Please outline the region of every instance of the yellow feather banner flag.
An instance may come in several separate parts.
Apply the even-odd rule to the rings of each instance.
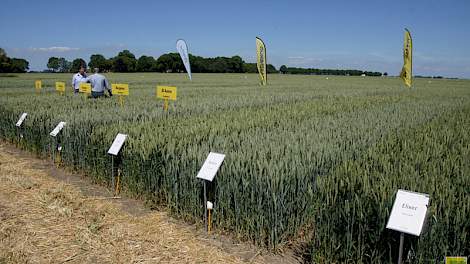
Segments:
[[[260,38],[256,37],[257,57],[257,66],[260,78],[260,82],[262,86],[267,84],[267,74],[266,55],[266,48],[264,43]]]
[[[403,80],[406,86],[411,87],[412,85],[412,40],[410,32],[406,28],[405,30],[404,45],[403,56],[404,60],[404,64],[402,70],[400,74],[401,79]]]

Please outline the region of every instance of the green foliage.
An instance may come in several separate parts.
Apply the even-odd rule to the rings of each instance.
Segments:
[[[55,72],[62,72],[62,73],[66,72],[70,72],[70,71],[72,67],[72,63],[68,61],[64,58],[63,57],[59,58],[55,57],[50,57],[48,60],[47,67],[50,71]]]
[[[106,59],[103,55],[99,54],[94,54],[90,56],[90,60],[88,64],[89,68],[93,69],[94,68],[98,68],[102,71],[106,72],[110,70],[111,70],[112,64],[112,62],[111,61]]]
[[[87,65],[85,61],[81,58],[76,58],[78,59],[73,60],[72,65],[70,69],[71,72],[78,72],[81,67],[87,68],[86,65]]]
[[[128,50],[124,50],[120,52],[119,52],[118,56],[114,57],[112,60],[112,70],[115,72],[134,72],[136,71],[137,61],[134,54],[133,54]]]
[[[154,58],[150,56],[142,56],[137,60],[137,64],[136,71],[141,72],[149,72],[156,71],[156,62]]]
[[[285,73],[294,74],[299,74],[320,75],[332,75],[353,76],[359,76],[363,75],[368,76],[382,76],[382,73],[378,72],[363,71],[357,70],[350,70],[328,69],[322,69],[308,68],[304,68],[286,67],[288,68],[284,69]]]
[[[15,73],[22,73],[27,72],[25,71],[29,69],[29,63],[28,61],[24,59],[12,58],[10,62],[10,72]]]
[[[51,57],[48,59],[47,68],[52,70],[53,71],[58,71],[59,67],[59,58],[55,57]]]
[[[9,58],[6,53],[1,47],[0,50],[0,73],[22,73],[26,72],[29,68],[29,63],[27,60],[18,58]]]
[[[110,74],[106,76],[113,83],[130,83],[130,93],[121,109],[116,98],[89,100],[70,94],[60,96],[53,92],[53,82],[70,79],[69,75],[22,75],[18,78],[6,78],[0,82],[0,137],[18,143],[17,130],[14,125],[22,111],[29,113],[24,125],[24,138],[19,144],[24,148],[44,156],[51,156],[51,139],[48,134],[59,121],[68,122],[61,136],[63,144],[62,158],[67,166],[80,170],[101,183],[110,183],[110,158],[106,152],[118,132],[130,135],[122,151],[123,188],[127,193],[145,198],[151,203],[167,207],[175,215],[200,225],[203,213],[202,183],[194,177],[210,151],[225,153],[226,158],[214,182],[209,185],[209,198],[214,202],[213,221],[215,230],[225,230],[237,236],[273,248],[305,240],[308,259],[314,263],[389,263],[395,261],[398,235],[384,228],[398,188],[430,194],[431,200],[427,227],[420,238],[406,237],[406,255],[410,262],[423,263],[441,261],[445,255],[469,255],[470,175],[470,102],[469,82],[462,80],[436,80],[416,79],[414,90],[402,89],[399,78],[334,77],[327,80],[319,76],[272,75],[268,86],[259,88],[257,74],[198,74],[191,83],[180,74]],[[154,94],[155,84],[178,86],[178,100],[170,105],[169,113],[164,113]],[[34,79],[43,79],[44,92],[36,96],[33,86]]]

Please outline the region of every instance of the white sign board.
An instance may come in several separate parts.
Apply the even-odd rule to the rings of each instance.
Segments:
[[[197,178],[207,180],[212,182],[226,155],[212,152],[210,152],[206,160],[197,175]]]
[[[50,134],[51,136],[56,137],[61,130],[62,130],[66,123],[67,122],[59,122],[59,123]]]
[[[127,137],[127,135],[125,134],[118,133],[111,146],[108,151],[108,155],[109,154],[117,156],[119,152]]]
[[[401,232],[418,236],[420,235],[424,222],[426,215],[427,209],[429,202],[429,196],[426,194],[417,193],[403,190],[398,190],[394,204],[387,224],[386,228]]]
[[[21,126],[23,122],[27,116],[27,113],[23,113],[19,119],[16,124],[17,127],[21,127]]]

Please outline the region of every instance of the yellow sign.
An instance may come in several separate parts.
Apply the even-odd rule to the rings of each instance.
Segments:
[[[55,84],[56,88],[56,92],[57,91],[62,93],[65,92],[65,82],[57,82]]]
[[[36,80],[35,83],[35,88],[36,90],[40,90],[42,87],[42,81],[40,80]]]
[[[113,95],[129,95],[129,89],[128,84],[112,84],[112,91]]]
[[[446,257],[445,262],[445,264],[467,264],[467,257]]]
[[[171,86],[157,86],[156,90],[157,96],[157,98],[165,99],[168,100],[168,99],[172,100],[176,100],[177,94],[177,87]]]
[[[91,94],[91,84],[89,83],[80,83],[79,88],[79,92],[82,93]]]

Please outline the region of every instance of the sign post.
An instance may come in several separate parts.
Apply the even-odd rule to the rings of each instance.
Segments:
[[[204,221],[206,229],[206,232],[209,232],[207,210],[208,212],[207,190],[206,185],[207,181],[212,182],[216,175],[216,174],[225,158],[225,154],[213,153],[215,152],[210,152],[203,165],[197,175],[197,179],[198,178],[203,180],[204,196]],[[212,210],[212,203],[211,202],[210,206]]]
[[[35,80],[35,87],[36,93],[40,94],[39,93],[41,92],[42,86],[42,81],[40,80]]]
[[[399,249],[398,264],[402,264],[404,237],[405,233],[417,236],[420,236],[426,215],[429,202],[429,195],[402,190],[398,190],[396,194],[395,200],[386,228],[400,232],[400,244]]]
[[[89,83],[80,83],[79,88],[79,92],[84,94],[84,98],[87,98],[91,93],[91,84]]]
[[[66,124],[66,122],[59,122],[59,123],[50,134],[54,139],[53,158],[53,162],[56,163],[57,161],[57,166],[59,166],[61,161],[61,155],[60,155],[62,148],[61,144],[60,139],[59,133],[61,132],[63,128]],[[57,149],[57,153],[56,151]]]
[[[60,95],[64,95],[65,93],[65,82],[57,82],[55,83],[56,89],[56,91],[59,92]]]
[[[128,84],[112,84],[112,93],[119,96],[119,98],[120,106],[123,107],[124,96],[128,96],[129,94],[129,88]]]
[[[21,142],[23,138],[23,129],[22,125],[24,121],[27,116],[27,113],[22,113],[22,114],[19,119],[15,125],[17,127],[18,141],[19,142]]]
[[[164,100],[163,110],[166,111],[168,110],[168,100],[172,100],[175,101],[177,97],[177,87],[171,86],[157,86],[156,91],[156,97]]]
[[[120,162],[120,157],[119,152],[128,136],[125,134],[118,133],[107,153],[111,155],[112,170],[111,173],[112,184],[112,188],[114,188],[114,195],[116,196],[119,194],[120,190],[120,185],[121,169],[119,168]],[[115,160],[114,160],[116,156],[117,166],[116,164],[117,172],[117,179],[115,182],[115,173],[114,175],[115,168],[114,164]]]

